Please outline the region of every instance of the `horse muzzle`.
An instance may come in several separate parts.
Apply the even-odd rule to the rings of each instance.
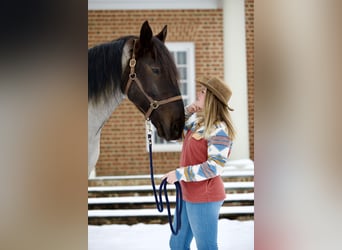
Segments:
[[[152,122],[155,126],[157,130],[157,133],[159,137],[163,138],[168,141],[172,140],[176,140],[180,139],[184,128],[184,119],[178,119],[169,123],[163,123],[159,122],[153,123],[153,119]],[[170,124],[169,126],[167,125]]]

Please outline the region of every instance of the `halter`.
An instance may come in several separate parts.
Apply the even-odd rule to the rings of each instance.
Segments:
[[[128,95],[128,92],[132,84],[132,82],[135,82],[144,96],[147,98],[150,103],[150,107],[149,108],[145,114],[145,120],[149,120],[151,113],[155,110],[160,106],[171,102],[177,101],[182,99],[182,96],[180,95],[172,97],[162,100],[159,101],[155,100],[148,95],[144,90],[142,85],[135,72],[136,59],[135,58],[135,49],[136,39],[134,39],[133,42],[133,48],[132,57],[129,62],[130,70],[129,78],[125,89],[125,94]]]

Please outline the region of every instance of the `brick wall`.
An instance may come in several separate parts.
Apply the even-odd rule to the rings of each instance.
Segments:
[[[223,71],[223,14],[221,9],[217,10],[168,10],[114,11],[88,11],[88,46],[90,47],[96,44],[112,40],[124,35],[139,35],[141,24],[146,20],[148,20],[155,35],[159,32],[166,23],[168,26],[168,32],[167,41],[190,41],[195,43],[195,48],[196,76],[207,74],[214,75],[224,78]],[[138,111],[131,102],[125,99],[115,111],[103,128],[101,136],[101,151],[99,160],[96,166],[96,171],[97,175],[116,175],[149,174],[149,161],[145,141],[145,123],[143,115]],[[155,173],[164,173],[178,167],[180,152],[160,152],[153,153],[155,169]]]

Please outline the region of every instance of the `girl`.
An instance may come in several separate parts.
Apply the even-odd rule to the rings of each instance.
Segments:
[[[185,108],[186,122],[183,134],[184,138],[180,161],[180,167],[164,175],[162,179],[167,178],[168,183],[180,182],[183,194],[183,207],[181,215],[181,228],[177,235],[172,235],[169,242],[171,250],[189,250],[192,239],[194,236],[198,250],[213,250],[218,249],[217,242],[217,236],[219,212],[225,198],[225,191],[223,182],[220,176],[227,161],[235,134],[229,111],[233,110],[228,106],[228,102],[232,94],[230,88],[220,79],[216,77],[205,77],[197,81],[200,83],[200,90],[197,94],[197,100],[192,104]],[[191,122],[188,117],[201,110],[204,115]]]

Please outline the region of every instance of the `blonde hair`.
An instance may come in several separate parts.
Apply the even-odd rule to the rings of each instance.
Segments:
[[[228,135],[230,139],[230,140],[234,140],[236,134],[232,121],[228,108],[228,107],[218,100],[212,92],[207,89],[205,100],[204,109],[204,116],[200,120],[202,124],[203,124],[205,128],[204,137],[208,138],[210,134],[216,123],[223,122],[227,125],[228,131]]]

